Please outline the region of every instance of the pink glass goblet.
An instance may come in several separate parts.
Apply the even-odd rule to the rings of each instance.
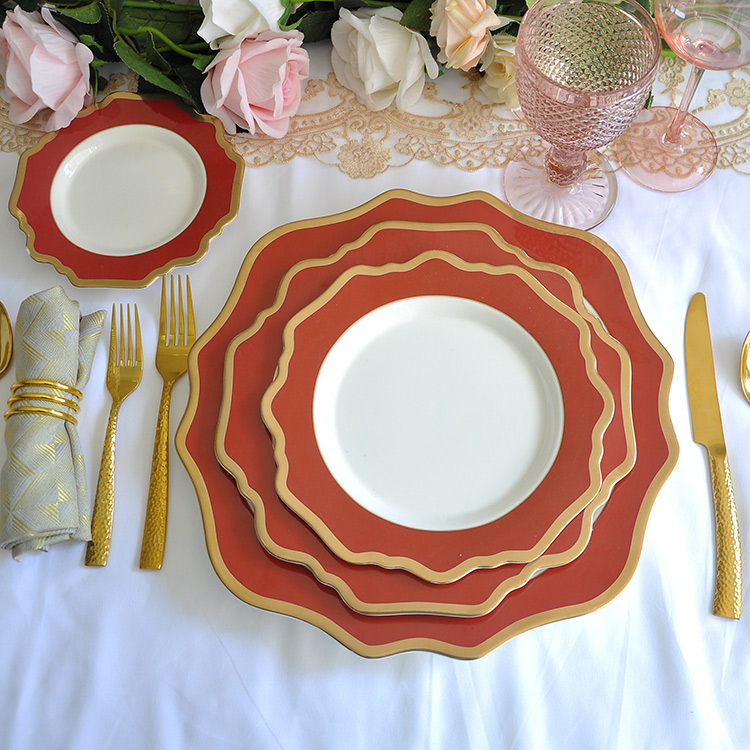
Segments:
[[[520,26],[516,47],[516,78],[520,105],[525,121],[551,146],[544,155],[530,149],[506,167],[504,178],[505,197],[512,206],[533,217],[559,224],[586,229],[597,225],[610,213],[616,199],[617,189],[614,173],[607,161],[594,151],[610,143],[626,130],[642,109],[654,79],[660,55],[661,39],[653,19],[642,6],[628,0],[537,0],[525,15]]]
[[[732,70],[750,63],[750,5],[744,0],[654,0],[654,11],[658,25],[664,38],[677,55],[693,65],[679,108],[655,107],[641,113],[629,130],[612,145],[616,157],[631,178],[645,187],[664,192],[677,192],[691,189],[702,183],[717,165],[718,147],[711,131],[701,120],[687,111],[705,70]]]

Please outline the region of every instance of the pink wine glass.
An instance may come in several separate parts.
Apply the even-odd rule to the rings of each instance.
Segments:
[[[693,65],[679,108],[655,107],[642,113],[627,132],[612,146],[617,158],[627,173],[638,183],[649,188],[665,192],[677,192],[690,189],[702,183],[717,165],[718,148],[711,130],[687,110],[705,70],[732,70],[750,63],[750,5],[743,0],[713,0],[706,2],[691,0],[654,0],[654,10],[657,22],[664,38],[677,55]]]
[[[642,6],[629,0],[537,0],[526,13],[520,26],[516,47],[516,78],[520,105],[525,121],[551,146],[544,155],[527,148],[523,158],[512,161],[505,170],[504,185],[507,201],[521,212],[546,221],[586,229],[600,223],[610,212],[616,199],[617,187],[613,170],[601,154],[588,153],[610,143],[626,130],[643,107],[656,74],[661,48],[661,38],[652,17]]]

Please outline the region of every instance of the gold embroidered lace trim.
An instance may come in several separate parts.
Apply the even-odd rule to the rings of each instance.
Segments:
[[[288,162],[297,157],[312,158],[335,167],[353,178],[365,178],[418,161],[430,161],[468,171],[505,166],[520,148],[541,153],[544,149],[542,141],[505,107],[489,103],[478,89],[478,74],[452,71],[436,82],[426,84],[422,99],[412,113],[402,113],[393,108],[373,113],[358,102],[353,93],[338,83],[334,75],[308,80],[298,115],[293,119],[288,135],[278,140],[258,134],[229,136],[233,146],[250,168]],[[750,67],[728,72],[707,72],[690,110],[711,127],[719,147],[718,167],[750,175],[750,71]],[[655,91],[655,104],[678,105],[687,75],[685,62],[676,58],[663,58],[661,63]],[[7,103],[0,98],[0,151],[20,152],[35,143],[42,134],[38,126],[13,126],[9,121]],[[110,82],[108,89],[135,89],[133,76],[124,75]]]

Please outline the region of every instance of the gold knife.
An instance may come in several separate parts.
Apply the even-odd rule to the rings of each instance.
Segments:
[[[716,583],[713,610],[715,615],[740,619],[742,603],[742,583],[740,538],[736,506],[728,461],[717,393],[712,349],[705,297],[702,293],[696,293],[688,306],[685,328],[685,353],[688,391],[694,440],[705,446],[708,452],[716,525]]]

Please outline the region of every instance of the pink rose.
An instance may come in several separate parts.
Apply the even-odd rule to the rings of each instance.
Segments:
[[[430,34],[436,38],[439,48],[438,61],[445,64],[450,68],[458,68],[468,71],[478,63],[489,41],[489,30],[501,27],[509,23],[509,19],[498,17],[494,12],[495,2],[491,8],[485,0],[436,0],[431,7],[432,20]]]
[[[74,35],[53,18],[48,8],[28,13],[17,7],[8,13],[0,30],[0,71],[10,103],[9,116],[13,123],[22,125],[38,115],[43,128],[48,131],[66,127],[83,107],[93,102],[89,68],[94,56],[90,49],[77,41]]]
[[[245,39],[238,44],[221,50],[206,69],[206,78],[201,87],[201,98],[207,111],[221,120],[227,132],[235,133],[238,126],[254,134],[257,128],[271,137],[280,138],[288,131],[291,118],[297,113],[302,93],[302,82],[309,76],[309,56],[302,47],[303,35],[297,31],[283,32],[265,31]]]

